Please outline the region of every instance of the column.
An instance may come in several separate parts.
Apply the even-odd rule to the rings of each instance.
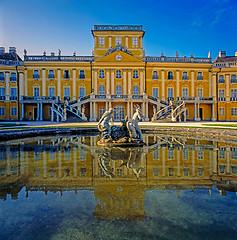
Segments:
[[[109,37],[109,48],[113,47],[112,46],[111,41],[111,37]]]
[[[179,92],[180,89],[180,85],[179,87],[180,83],[180,78],[179,80],[180,76],[180,71],[178,70],[176,70],[176,95],[178,96],[176,96],[178,100],[178,97],[180,97],[180,90]]]
[[[93,117],[92,114],[93,113],[92,104],[94,103],[90,102],[90,116],[89,121],[93,121]]]
[[[131,70],[128,70],[128,94],[131,94],[132,93],[131,88]]]
[[[213,153],[212,151],[213,155],[213,174],[217,174],[217,151],[215,147]]]
[[[97,69],[95,69],[94,74],[94,93],[96,96],[97,92]]]
[[[54,121],[54,114],[53,107],[54,109],[54,104],[52,102],[51,111],[51,121]]]
[[[163,69],[162,72],[162,100],[165,100],[165,86],[164,75],[165,73]]]
[[[62,152],[61,151],[59,152],[57,152],[57,158],[55,159],[58,159],[58,175],[60,179],[62,176],[62,158],[61,160],[62,154],[61,156]]]
[[[114,69],[111,69],[111,94],[114,95]]]
[[[131,102],[131,109],[130,114],[132,119],[133,113],[133,102]]]
[[[45,152],[41,153],[43,154],[43,177],[46,178],[47,174],[47,163],[46,159]]]
[[[76,100],[76,69],[73,69],[73,100]]]
[[[177,150],[177,175],[180,176],[180,152],[181,151]]]
[[[58,70],[58,92],[57,90],[58,94],[57,96],[59,97],[60,100],[61,96],[61,70],[60,69],[56,69]]]
[[[40,103],[40,119],[42,122],[43,118],[43,103]]]
[[[25,119],[24,118],[24,103],[21,103],[21,120]]]
[[[209,72],[209,97],[212,97],[212,86],[211,88],[212,84],[212,76],[211,78],[212,75],[210,70]]]
[[[10,98],[10,86],[9,88],[10,80],[10,73],[8,72],[6,72],[6,94],[5,92],[6,96],[6,97],[7,102]]]
[[[226,79],[226,101],[230,101],[230,74],[227,74],[225,75]]]
[[[144,90],[144,81],[143,74],[144,76],[143,71],[144,70],[141,70],[140,73],[140,95],[142,95]]]
[[[197,120],[196,111],[197,113],[196,108],[196,103],[194,103],[194,120],[195,122]]]
[[[130,105],[129,107],[130,103],[128,101],[127,104],[127,116],[129,121],[130,119],[130,110],[129,112],[130,109]]]
[[[95,107],[95,102],[93,102],[93,113],[92,115],[94,122],[96,118]]]
[[[162,172],[164,174],[162,174],[164,178],[165,174],[165,152],[166,148],[163,147],[162,150]]]
[[[212,74],[212,95],[214,99],[215,101],[216,99],[216,74]]]
[[[46,96],[46,74],[45,69],[42,69],[42,96]]]
[[[195,150],[192,150],[192,176],[195,176]]]
[[[26,67],[24,72],[25,76],[25,96],[28,96],[28,90],[27,77],[27,69]]]
[[[140,48],[143,48],[143,37],[140,37]]]
[[[210,120],[215,121],[216,121],[215,114],[215,105],[216,104],[212,103],[212,119]]]
[[[41,104],[37,103],[37,120],[36,118],[37,122],[39,120],[40,110],[40,105]]]
[[[128,48],[128,37],[126,35],[125,39],[126,43],[126,47]]]
[[[195,97],[195,93],[194,80],[194,70],[192,70],[191,73],[191,97]]]
[[[110,81],[109,83],[110,79],[109,81],[110,71],[108,70],[106,70],[106,94],[110,94]]]
[[[74,177],[77,177],[77,152],[78,150],[75,146],[73,149],[74,166]]]
[[[20,89],[19,88],[20,92],[20,98],[21,100],[24,95],[24,77],[23,72],[20,72],[20,74],[19,79],[20,77],[19,81],[19,85]]]
[[[226,153],[227,157],[226,155],[227,161],[227,166],[226,173],[229,174],[230,174],[230,147],[227,147],[226,149]]]
[[[144,117],[145,115],[145,111],[146,113],[145,108],[145,102],[143,102],[142,105],[142,113]]]
[[[146,107],[146,111],[145,116],[145,121],[149,121],[148,114],[148,102],[145,103]]]
[[[200,121],[200,106],[198,102],[197,105],[197,121]]]
[[[127,83],[126,78],[126,70],[124,70],[123,73],[123,94],[126,95],[127,94],[126,83]]]

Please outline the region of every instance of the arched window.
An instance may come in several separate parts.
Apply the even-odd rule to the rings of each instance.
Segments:
[[[173,73],[174,72],[170,71],[168,73],[168,79],[173,79]]]
[[[198,72],[197,75],[197,80],[203,80],[203,77],[202,72]]]
[[[103,85],[99,86],[99,95],[105,95],[105,87],[106,86]]]
[[[135,70],[133,72],[133,78],[137,79],[138,77],[138,72],[139,71]]]
[[[85,79],[85,71],[84,70],[80,70],[79,75],[79,79]]]
[[[139,87],[137,86],[133,86],[133,95],[139,95]]]
[[[33,77],[33,79],[39,79],[39,71],[38,70],[34,70]]]
[[[153,79],[158,79],[158,72],[157,71],[153,71]]]
[[[50,79],[54,79],[54,70],[49,70],[48,77]]]
[[[16,81],[16,73],[11,73],[10,80],[12,81]]]
[[[116,95],[122,95],[122,86],[116,86]]]
[[[65,70],[64,73],[64,79],[69,79],[70,78],[69,71],[70,70]]]
[[[99,78],[104,78],[104,70],[99,70]]]
[[[225,81],[224,82],[224,77],[225,76],[221,75],[219,77],[219,83],[224,83]]]
[[[0,72],[0,81],[4,81],[5,80],[4,76],[4,72]]]
[[[121,78],[121,70],[117,70],[116,73],[116,78]]]
[[[125,118],[124,111],[124,107],[120,105],[116,105],[118,106],[115,106],[114,111],[114,121],[120,121],[124,119]]]
[[[236,75],[231,75],[231,83],[237,83],[236,79]]]
[[[183,79],[184,80],[188,80],[188,73],[187,72],[183,72],[182,80]],[[172,79],[173,79],[173,78],[172,77]]]

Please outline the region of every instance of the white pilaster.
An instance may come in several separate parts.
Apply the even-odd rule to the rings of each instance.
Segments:
[[[212,75],[210,71],[209,74],[209,97],[212,97]]]
[[[216,121],[215,114],[215,104],[213,102],[212,107],[212,119],[210,120],[215,121]]]
[[[106,92],[104,93],[108,94],[109,93],[110,95],[110,71],[108,70],[106,70]]]
[[[114,92],[114,69],[111,69],[111,93],[113,96]]]
[[[58,96],[60,100],[61,98],[61,71],[62,70],[58,69],[58,88],[57,92],[58,92],[57,96]]]
[[[143,88],[144,86],[144,81],[143,74],[144,76],[142,69],[140,72],[140,95],[142,95],[144,90]]]
[[[10,81],[10,73],[8,72],[6,72],[6,94],[5,92],[6,96],[6,100],[8,101],[10,97],[10,85],[9,87]]]
[[[126,38],[126,46],[128,49],[128,37],[126,36],[125,40]]]
[[[177,98],[180,97],[180,90],[179,92],[180,88],[180,85],[179,87],[180,83],[180,71],[178,70],[176,70],[176,80],[177,78],[176,85],[176,91],[177,97],[176,95]]]
[[[124,70],[123,73],[123,94],[126,95],[127,93],[126,84],[127,86],[126,82],[127,84],[126,79],[126,70]]]
[[[109,37],[109,48],[113,47],[112,46],[111,41],[111,37]]]
[[[42,69],[42,96],[46,96],[46,73],[45,69]]]
[[[76,69],[73,69],[73,100],[76,100]]]
[[[216,76],[214,73],[212,76],[212,95],[214,98],[215,101],[216,99]]]
[[[195,93],[194,84],[194,72],[192,69],[191,74],[191,97],[195,97]]]
[[[19,82],[20,90],[19,88],[20,92],[20,97],[23,97],[24,95],[24,77],[23,72],[20,72],[19,77]]]
[[[40,119],[42,122],[43,118],[43,105],[44,104],[40,103]]]
[[[163,69],[162,72],[162,100],[165,100],[165,87],[164,74],[165,73]]]
[[[131,94],[132,93],[131,86],[131,70],[128,70],[128,94]]]
[[[226,101],[230,101],[230,75],[228,74],[224,77],[226,77]]]
[[[94,73],[94,93],[96,96],[97,92],[97,70],[95,70]]]
[[[28,88],[27,75],[27,70],[26,68],[24,72],[25,78],[24,77],[25,81],[25,86],[24,84],[25,90],[25,94],[23,95],[28,96]]]

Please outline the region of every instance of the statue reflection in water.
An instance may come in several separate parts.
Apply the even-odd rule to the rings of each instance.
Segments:
[[[132,170],[137,180],[140,180],[144,172],[144,167],[140,167],[139,164],[141,162],[142,156],[142,148],[135,148],[137,149],[131,148],[123,148],[116,147],[112,148],[103,148],[98,160],[102,170],[106,176],[110,178],[114,178],[115,177],[114,170],[111,166],[111,161],[122,161],[122,163],[119,167],[126,166],[128,170]]]

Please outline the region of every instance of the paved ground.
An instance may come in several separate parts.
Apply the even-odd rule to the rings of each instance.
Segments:
[[[209,127],[214,128],[212,127],[219,128],[224,128],[222,127],[233,129],[237,129],[237,122],[195,122],[189,121],[191,122],[171,123],[162,123],[144,122],[140,122],[139,125],[142,126],[148,126],[157,127],[161,126],[172,127]],[[98,124],[95,122],[75,123],[69,123],[45,121],[23,121],[18,123],[23,124],[27,124],[24,126],[19,126],[20,128],[25,127],[34,127],[39,126],[44,127],[42,126],[48,127],[46,126],[56,127],[61,126],[59,127],[82,126],[95,126]],[[0,124],[13,123],[15,122],[1,122]],[[116,125],[120,125],[122,123],[117,122],[112,124]],[[232,126],[214,126],[216,125],[234,125]],[[1,130],[3,128],[6,129],[6,127],[0,127]],[[13,127],[8,127],[11,128],[15,128],[15,126]]]

